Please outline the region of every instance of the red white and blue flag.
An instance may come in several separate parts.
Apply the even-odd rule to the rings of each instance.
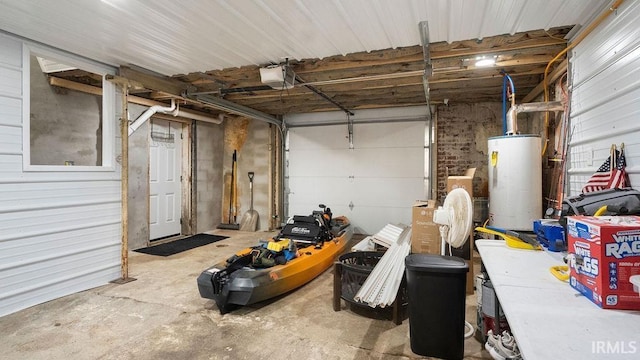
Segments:
[[[629,187],[628,175],[625,170],[626,166],[626,159],[624,155],[624,146],[619,152],[614,146],[612,153],[602,165],[598,169],[595,174],[591,176],[587,183],[582,189],[582,193],[586,193],[608,189]]]

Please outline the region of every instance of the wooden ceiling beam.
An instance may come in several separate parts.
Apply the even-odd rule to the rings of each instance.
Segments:
[[[431,95],[431,104],[443,103],[445,98],[449,99],[449,103],[453,102],[466,103],[491,102],[497,102],[501,101],[501,97],[500,93],[501,87],[493,88],[489,87],[475,90],[473,88],[463,92],[448,92],[434,91]],[[425,105],[425,100],[423,94],[415,96],[397,97],[391,97],[385,96],[375,97],[365,103],[356,102],[352,102],[347,99],[340,99],[345,105],[354,110],[403,106],[410,106]],[[336,108],[329,107],[323,102],[306,101],[302,104],[292,102],[276,103],[256,105],[256,109],[276,115],[284,115],[290,113],[300,113],[322,111],[334,111]]]
[[[366,101],[354,94],[345,94],[335,95],[335,99],[351,109],[372,108],[393,106],[420,105],[425,105],[424,95],[421,91],[419,84],[413,87],[413,91],[400,91],[396,89],[389,89],[385,91],[369,92]],[[432,88],[430,95],[432,102],[436,103],[441,102],[446,98],[456,102],[491,102],[501,101],[502,84],[499,82],[491,85],[447,88]],[[305,99],[285,99],[278,101],[239,102],[247,106],[251,106],[262,111],[275,114],[284,114],[294,112],[307,112],[325,110],[325,111],[334,110],[329,108],[321,102],[309,96]],[[535,82],[533,77],[526,82],[521,82],[521,90],[526,91],[533,88]]]
[[[362,83],[354,83],[323,86],[319,87],[327,94],[336,94],[361,93],[365,91],[370,95],[372,90],[386,91],[390,88],[400,92],[402,87],[411,87],[412,90],[422,86],[422,80],[420,76],[415,77]],[[440,89],[463,89],[492,84],[498,88],[497,93],[500,94],[503,79],[501,75],[497,73],[486,76],[481,76],[461,79],[443,80],[433,81],[430,88],[434,91]],[[267,103],[273,101],[279,101],[284,98],[295,98],[299,101],[303,101],[304,97],[308,97],[308,92],[302,92],[300,91],[292,92],[270,91],[253,95],[235,94],[228,96],[227,99],[235,102],[242,103],[246,105],[251,104]],[[525,73],[512,76],[518,88],[526,86],[531,87],[535,86],[539,81],[539,71],[532,74]]]
[[[65,79],[54,77],[49,77],[49,85],[67,89],[91,94],[101,96],[102,94],[102,88],[84,84],[75,82]],[[167,106],[170,104],[137,96],[129,95],[128,99],[130,103],[136,104],[149,107],[154,106]],[[213,117],[217,116],[217,112],[215,114],[188,109],[189,112],[204,117]]]
[[[422,71],[411,71],[399,73],[348,78],[314,82],[310,84],[318,87],[324,91],[336,91],[334,92],[357,90],[364,90],[384,87],[403,86],[409,84],[415,84],[422,81]],[[498,69],[499,68],[512,73],[513,77],[522,74],[514,70],[516,66],[537,65],[542,65],[548,63],[552,56],[537,56],[505,62],[500,62],[498,66],[491,68],[480,68],[472,67],[462,68],[458,70],[449,70],[448,73],[456,73],[456,75],[448,78],[446,78],[441,71],[429,80],[435,83],[465,81],[476,79],[491,79],[497,77],[503,78]],[[279,97],[283,96],[279,90],[268,90],[253,93],[249,93],[251,97],[260,98]],[[300,87],[296,87],[282,94],[286,96],[296,95],[301,92]],[[468,77],[464,77],[463,72],[488,73],[491,75],[484,75]],[[523,74],[539,74],[543,72],[542,66]],[[232,95],[228,95],[227,99],[243,98],[245,93],[239,93]]]
[[[483,54],[491,54],[495,52],[499,52],[528,49],[566,44],[566,40],[562,39],[569,31],[571,27],[562,27],[548,30],[548,31],[541,30],[519,33],[512,35],[501,35],[485,38],[481,40],[476,39],[452,42],[451,44],[445,42],[433,43],[430,46],[432,59],[436,59]]]
[[[136,70],[126,66],[121,66],[119,70],[119,75],[127,79],[140,83],[147,89],[170,94],[175,97],[182,97],[184,94],[192,85],[178,81],[172,78],[153,75]]]
[[[434,73],[429,79],[431,98],[436,102],[448,97],[452,101],[501,101],[503,75],[501,70],[509,73],[516,85],[518,98],[524,95],[538,84],[547,63],[566,46],[565,36],[572,27],[562,27],[547,31],[543,30],[448,43],[431,43],[429,47]],[[350,109],[384,107],[394,104],[399,107],[407,103],[418,104],[425,101],[422,80],[424,69],[424,54],[421,45],[400,48],[333,56],[322,59],[307,59],[289,62],[295,72],[305,79],[306,83],[325,93],[328,97]],[[253,92],[226,93],[224,99],[271,114],[325,110],[336,110],[331,106],[301,85],[287,91],[254,89],[261,84],[258,65],[247,66],[174,76],[171,80],[197,87],[196,91],[219,92],[223,85],[225,89],[254,88]],[[476,68],[470,59],[483,54],[497,55],[497,65],[490,68]],[[149,96],[159,99],[166,99],[172,93],[166,89],[155,89]]]
[[[369,101],[375,98],[414,96],[417,90],[421,89],[422,83],[411,86],[371,89],[367,91],[367,97],[363,98],[360,92],[354,91],[350,92],[330,93],[326,94],[339,103],[352,103],[354,99],[360,99],[363,101]],[[233,102],[251,107],[261,107],[270,103],[275,105],[296,102],[300,104],[300,106],[304,106],[306,102],[313,101],[317,98],[305,94],[305,96],[292,97],[272,98],[268,99],[262,98],[257,99],[253,98],[235,98]],[[422,92],[421,96],[425,97]],[[346,107],[349,106],[342,104]]]
[[[455,102],[462,103],[497,102],[501,101],[501,97],[500,93],[501,87],[494,88],[472,89],[462,92],[447,92],[435,91],[430,94],[430,103],[434,104],[443,103],[445,98],[449,99],[449,103]],[[376,97],[365,103],[350,103],[349,101],[343,100],[345,104],[354,110],[403,106],[410,106],[425,105],[425,101],[424,96],[414,96],[413,98],[407,97]],[[276,106],[269,105],[261,107],[261,111],[282,115],[289,113],[299,113],[321,111],[330,111],[335,109],[329,108],[324,104],[305,103],[304,105],[286,104],[280,104]]]
[[[278,104],[270,104],[263,106],[256,106],[256,109],[276,115],[283,115],[291,113],[299,113],[323,111],[336,111],[335,107],[327,106],[327,102],[306,102],[302,105],[294,102],[286,102]],[[378,108],[403,106],[422,105],[426,105],[424,94],[420,96],[397,98],[381,97],[373,99],[374,101],[365,103],[344,101],[344,105],[353,110],[357,109]]]
[[[432,60],[460,57],[466,57],[479,54],[489,54],[521,50],[566,44],[566,40],[560,38],[568,34],[569,27],[551,29],[547,32],[542,30],[511,35],[502,35],[476,40],[457,41],[452,43],[440,42],[430,44],[430,55]],[[292,66],[295,72],[301,74],[307,74],[315,72],[321,72],[403,63],[421,63],[424,68],[422,46],[415,46],[349,54],[345,56],[334,56],[325,58],[321,60],[303,60]]]
[[[422,62],[413,64],[403,64],[404,69],[399,69],[397,64],[390,66],[379,66],[374,69],[370,68],[358,68],[358,74],[353,71],[357,69],[329,71],[322,73],[313,74],[312,79],[304,84],[314,85],[312,86],[328,85],[351,82],[372,81],[377,81],[383,79],[390,79],[406,77],[414,77],[422,76],[424,71]],[[530,52],[525,52],[516,55],[512,54],[505,56],[508,60],[498,61],[494,68],[509,68],[517,66],[538,65],[546,64],[555,56],[556,52],[547,50],[545,52],[538,48],[538,51]],[[487,68],[478,68],[474,66],[463,66],[461,60],[455,60],[448,59],[434,61],[434,67],[438,75],[447,72],[459,72],[479,70],[481,71]],[[246,87],[255,86],[260,83],[258,77],[245,83],[235,83],[239,87]],[[449,67],[446,71],[438,71],[438,68]],[[413,70],[403,71],[407,68],[417,68],[420,70]],[[558,50],[562,49],[558,46]]]

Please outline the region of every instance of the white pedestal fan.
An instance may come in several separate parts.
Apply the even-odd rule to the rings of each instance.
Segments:
[[[442,241],[441,248],[441,254],[446,256],[446,243],[451,247],[458,248],[463,246],[470,235],[473,223],[473,206],[471,198],[465,189],[457,188],[447,194],[443,205],[434,211],[434,222],[440,225],[440,233]]]
[[[441,255],[446,255],[446,245],[449,244],[449,255],[451,255],[451,247],[458,248],[462,247],[465,243],[470,235],[473,223],[473,204],[470,196],[466,190],[458,188],[448,193],[445,199],[444,204],[434,211],[434,222],[440,225],[439,229],[442,241],[441,246]],[[465,338],[471,337],[474,333],[474,329],[472,325],[465,321],[465,326],[469,329],[465,334]]]

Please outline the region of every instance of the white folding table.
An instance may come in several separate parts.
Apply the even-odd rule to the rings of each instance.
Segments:
[[[630,311],[602,309],[575,290],[567,283],[559,280],[548,271],[552,266],[563,265],[562,253],[516,249],[508,247],[503,240],[477,240],[476,244],[484,266],[490,278],[501,306],[524,359],[640,359],[640,311]]]

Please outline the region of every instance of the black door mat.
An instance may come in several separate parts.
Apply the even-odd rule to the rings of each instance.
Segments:
[[[224,236],[205,234],[197,234],[192,236],[182,239],[162,244],[134,250],[134,251],[147,254],[161,256],[168,256],[209,244],[228,238],[229,237]]]

